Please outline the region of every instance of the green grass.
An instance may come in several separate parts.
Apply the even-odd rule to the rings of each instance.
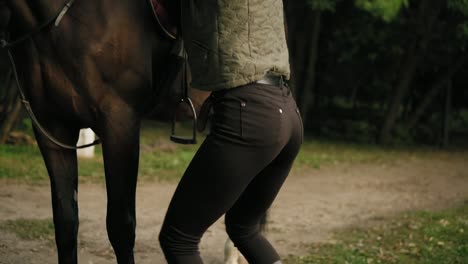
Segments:
[[[0,179],[21,179],[22,181],[33,182],[41,181],[45,179],[46,171],[43,161],[38,148],[34,146],[20,146],[0,145]]]
[[[386,164],[393,164],[397,161],[419,159],[429,159],[433,158],[446,160],[456,156],[464,156],[468,163],[468,153],[464,150],[442,150],[437,148],[409,146],[402,146],[384,147],[377,145],[339,141],[333,141],[306,139],[295,162],[296,167],[316,168],[317,169],[324,165],[337,164],[371,163]]]
[[[52,219],[40,219],[42,220],[34,219],[17,219],[15,220],[8,220],[0,223],[0,229],[8,231],[16,234],[19,238],[29,240],[39,240],[54,241],[54,225]]]
[[[330,142],[306,139],[295,163],[295,169],[318,169],[323,166],[347,163],[381,163],[390,164],[396,161],[418,158],[449,158],[457,153],[427,148],[403,147],[383,148],[379,146],[340,142]],[[200,144],[194,146],[178,145],[169,141],[170,127],[166,124],[148,121],[143,124],[141,135],[141,154],[139,176],[140,180],[166,180],[173,181],[178,180],[187,166]],[[0,145],[0,179],[4,179],[17,182],[32,183],[47,183],[48,179],[46,170],[37,146],[16,146]],[[96,158],[80,160],[79,165],[80,182],[103,182],[104,174],[101,148],[97,146],[96,151]],[[186,135],[190,135],[190,129],[183,128],[179,131]],[[203,140],[204,135],[198,135],[199,143]]]
[[[360,228],[342,231],[336,233],[336,243],[311,244],[310,255],[301,257],[290,257],[285,263],[290,264],[346,264],[392,263],[415,264],[461,264],[468,263],[468,202],[461,207],[440,212],[430,212],[410,213],[402,216],[387,220],[382,223],[366,229]]]
[[[195,153],[200,143],[196,145],[187,146],[175,144],[169,141],[170,129],[168,125],[149,121],[144,124],[141,134],[140,168],[139,173],[139,178],[145,180],[178,180]],[[21,145],[17,146],[5,145],[0,145],[0,179],[17,182],[28,183],[36,183],[43,184],[48,183],[48,178],[46,169],[39,150],[37,146],[33,146]],[[97,145],[95,159],[79,159],[79,178],[80,182],[103,182],[104,178],[104,163],[102,157],[102,149]],[[184,128],[177,130],[184,135],[190,135],[189,131]],[[201,142],[204,139],[202,134],[197,141]]]

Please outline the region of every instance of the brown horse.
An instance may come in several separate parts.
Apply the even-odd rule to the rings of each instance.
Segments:
[[[141,118],[150,105],[154,105],[169,65],[169,56],[173,41],[158,32],[148,1],[118,0],[79,0],[75,1],[57,0],[0,0],[0,34],[8,33],[12,41],[30,32],[29,37],[13,46],[10,50],[16,62],[19,76],[32,109],[40,123],[54,137],[67,145],[76,145],[80,128],[91,127],[102,140],[107,194],[107,226],[108,236],[116,255],[118,263],[134,263],[133,251],[135,239],[135,196],[139,157],[139,135]],[[59,263],[77,263],[78,206],[77,201],[78,183],[77,159],[75,150],[62,148],[53,143],[36,129],[35,135],[50,177],[55,233]],[[58,20],[54,20],[66,4],[71,5],[67,12],[62,12]]]

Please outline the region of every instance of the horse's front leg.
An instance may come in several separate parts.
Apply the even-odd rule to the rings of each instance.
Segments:
[[[58,259],[60,264],[77,264],[77,235],[79,222],[78,217],[78,205],[77,201],[78,181],[77,159],[75,150],[69,150],[58,147],[46,138],[39,132],[35,130],[36,138],[47,168],[51,185],[51,192],[53,211],[53,217],[55,229],[55,237],[58,254]],[[79,133],[79,128],[70,128],[70,126],[59,124],[44,124],[49,132],[63,143],[70,145],[75,145],[77,141]]]
[[[108,203],[107,208],[107,217],[106,221],[108,234],[109,239],[112,245],[119,264],[123,264],[134,263],[133,249],[135,241],[135,229],[136,225],[135,206],[135,196],[137,179],[139,156],[139,144],[140,118],[134,111],[125,106],[113,108],[112,113],[108,114],[105,119],[101,137],[102,139]]]

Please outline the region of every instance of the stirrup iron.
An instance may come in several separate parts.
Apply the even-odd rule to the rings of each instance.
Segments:
[[[197,143],[196,136],[197,114],[194,106],[191,99],[188,97],[180,99],[173,118],[172,125],[171,134],[170,138],[173,142],[181,144],[195,144]],[[183,104],[188,104],[192,113],[192,131],[193,133],[191,138],[188,138],[177,136],[175,132],[175,128],[177,121],[177,109]]]

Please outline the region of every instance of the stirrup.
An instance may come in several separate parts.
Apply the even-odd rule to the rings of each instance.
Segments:
[[[174,142],[180,144],[195,144],[197,143],[196,136],[197,114],[194,106],[191,99],[188,97],[180,99],[173,118],[170,140]],[[193,116],[192,117],[192,132],[193,130],[192,138],[188,138],[177,136],[175,132],[175,128],[177,121],[177,109],[181,106],[179,105],[184,104],[184,103],[189,105],[191,111]]]

